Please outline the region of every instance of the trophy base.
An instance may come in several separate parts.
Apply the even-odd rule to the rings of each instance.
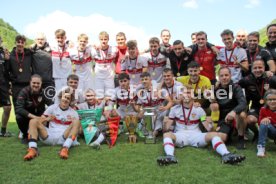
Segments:
[[[137,138],[136,135],[129,135],[128,138],[130,143],[136,143],[137,142]]]
[[[156,138],[154,137],[145,137],[144,143],[147,144],[156,144]]]

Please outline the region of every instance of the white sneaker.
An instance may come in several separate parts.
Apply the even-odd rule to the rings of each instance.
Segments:
[[[260,157],[265,157],[265,147],[261,146],[262,145],[257,145],[257,151],[258,149],[257,154],[257,156]]]

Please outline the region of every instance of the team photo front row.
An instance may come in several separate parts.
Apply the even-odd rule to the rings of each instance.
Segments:
[[[136,143],[136,134],[145,139],[145,143],[156,143],[156,137],[163,135],[165,156],[157,157],[157,164],[162,165],[174,164],[178,162],[174,154],[174,148],[187,146],[198,147],[204,147],[211,143],[214,149],[222,158],[222,163],[236,164],[245,160],[245,156],[230,153],[225,144],[231,139],[233,132],[238,131],[238,138],[237,149],[244,149],[244,133],[247,126],[246,121],[250,116],[259,117],[256,121],[260,126],[253,139],[258,139],[258,151],[257,156],[264,157],[266,141],[267,137],[275,139],[274,112],[276,108],[276,90],[267,88],[264,97],[264,106],[254,113],[246,113],[247,103],[242,87],[243,80],[240,85],[232,83],[230,68],[224,67],[219,68],[219,81],[213,86],[211,82],[199,84],[199,80],[205,79],[199,74],[200,66],[197,62],[191,62],[188,66],[189,75],[175,78],[171,69],[165,68],[162,74],[164,82],[158,83],[151,79],[150,73],[144,71],[140,76],[141,84],[137,86],[130,85],[130,74],[122,73],[118,75],[119,86],[109,92],[110,96],[105,96],[97,94],[96,90],[90,89],[81,94],[77,89],[79,80],[78,75],[70,74],[67,79],[67,86],[58,92],[54,97],[50,98],[42,87],[42,78],[36,74],[31,77],[30,85],[22,89],[18,96],[15,110],[18,126],[23,135],[22,141],[29,144],[28,153],[24,156],[24,160],[31,160],[38,155],[37,141],[51,145],[61,145],[62,149],[59,154],[61,158],[67,159],[69,155],[69,147],[79,145],[77,138],[84,136],[86,143],[97,150],[105,139],[111,147],[115,144],[117,135],[128,130],[129,138],[134,137]],[[262,60],[258,60],[253,63],[252,68],[253,75],[264,75],[264,64]],[[273,76],[267,80],[268,87],[273,86],[276,81]],[[196,83],[190,83],[193,77]]]

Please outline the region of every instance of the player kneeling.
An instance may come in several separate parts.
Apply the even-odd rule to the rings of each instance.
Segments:
[[[169,119],[166,123],[166,127],[170,127],[174,121],[176,122],[175,133],[170,132],[163,134],[164,148],[166,156],[161,156],[157,158],[157,164],[162,165],[174,164],[178,162],[174,155],[175,144],[178,147],[190,146],[195,147],[205,147],[210,141],[212,144],[215,151],[222,156],[222,163],[236,164],[245,160],[245,157],[230,153],[227,149],[225,145],[219,136],[219,133],[215,132],[202,133],[199,127],[199,123],[206,123],[206,115],[203,109],[199,107],[194,106],[191,93],[192,93],[192,88],[187,85],[183,92],[184,98],[181,103],[173,107],[172,108],[169,114]]]
[[[67,159],[69,154],[69,148],[73,145],[78,145],[78,142],[76,140],[76,136],[79,130],[80,124],[77,112],[70,107],[70,103],[74,100],[74,93],[72,93],[72,89],[68,88],[59,93],[58,98],[60,99],[60,103],[49,106],[42,116],[39,118],[31,120],[29,126],[29,146],[28,153],[24,156],[24,160],[30,160],[38,156],[37,139],[38,138],[44,143],[48,145],[62,145],[62,148],[58,155],[63,159]],[[47,122],[49,122],[49,127],[46,127]]]

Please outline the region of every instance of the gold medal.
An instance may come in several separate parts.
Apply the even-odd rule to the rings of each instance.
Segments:
[[[203,69],[203,67],[200,67],[200,71],[204,70]]]
[[[261,104],[264,104],[264,99],[262,99],[258,102]]]
[[[22,73],[23,71],[23,69],[21,68],[19,68],[19,72]]]
[[[154,72],[152,72],[152,76],[155,76],[157,74]]]
[[[178,71],[177,76],[179,77],[181,75]]]

